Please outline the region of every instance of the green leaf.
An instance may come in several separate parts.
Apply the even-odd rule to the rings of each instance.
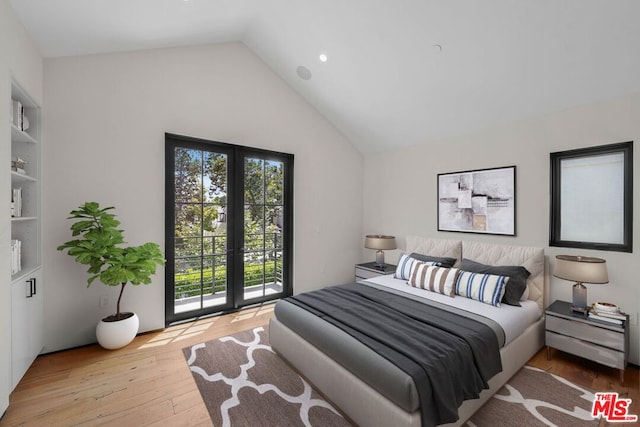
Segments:
[[[87,202],[78,208],[71,211],[68,219],[74,221],[70,227],[72,236],[76,238],[56,247],[59,251],[67,250],[68,255],[75,257],[76,262],[88,266],[87,272],[89,276],[87,280],[88,287],[96,280],[100,280],[104,284],[110,286],[117,286],[122,284],[131,283],[135,285],[152,283],[151,276],[156,273],[156,266],[165,264],[165,260],[158,244],[149,241],[139,246],[119,246],[126,244],[123,230],[116,228],[121,224],[111,212],[115,207],[101,208],[97,202]]]

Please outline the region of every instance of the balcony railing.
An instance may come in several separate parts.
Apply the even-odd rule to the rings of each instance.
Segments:
[[[213,295],[226,292],[227,285],[226,251],[219,252],[216,240],[222,238],[226,241],[226,236],[213,236],[205,237],[211,240],[211,247],[215,253],[204,256],[198,255],[175,256],[176,270],[174,279],[175,301],[202,295]],[[282,235],[278,233],[255,233],[246,236],[246,241],[250,242],[249,247],[245,252],[243,287],[247,288],[256,286],[281,285],[283,281],[282,250]],[[267,241],[271,241],[274,246],[266,247]],[[262,243],[259,247],[254,243],[258,240]],[[204,260],[211,261],[210,265],[205,265]],[[215,262],[221,260],[220,264]]]

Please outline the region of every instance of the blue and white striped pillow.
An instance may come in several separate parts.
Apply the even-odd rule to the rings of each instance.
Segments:
[[[396,270],[394,274],[394,278],[406,280],[410,279],[414,268],[419,265],[424,264],[431,266],[438,266],[441,264],[437,262],[423,262],[409,256],[410,255],[402,254],[398,262]]]
[[[469,272],[465,271],[461,271],[456,282],[456,294],[462,296],[499,307],[506,288],[506,284],[510,278],[503,276]]]

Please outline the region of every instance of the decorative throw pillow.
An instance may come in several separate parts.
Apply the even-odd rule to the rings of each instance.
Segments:
[[[527,279],[531,274],[524,266],[493,266],[480,263],[463,258],[461,264],[461,270],[472,272],[488,274],[500,275],[509,277],[505,292],[501,302],[509,305],[520,306],[520,301],[527,287]]]
[[[504,294],[506,285],[509,280],[509,277],[488,274],[484,274],[465,271],[461,271],[458,276],[455,288],[455,293],[462,296],[495,306],[500,306],[500,302]]]
[[[439,257],[421,254],[415,252],[410,254],[411,257],[419,260],[425,262],[434,262],[439,263],[440,266],[445,267],[453,267],[457,260],[455,258],[443,257]]]
[[[413,269],[412,275],[408,283],[411,286],[424,289],[453,297],[455,296],[455,288],[456,280],[459,270],[457,269],[434,266],[430,266],[425,263],[421,263]]]
[[[394,276],[394,278],[408,280],[411,278],[412,270],[419,264],[424,264],[417,259],[405,254],[402,254],[398,262]],[[440,265],[437,263],[429,262],[428,265]]]

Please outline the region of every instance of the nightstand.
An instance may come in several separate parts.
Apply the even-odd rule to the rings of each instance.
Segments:
[[[396,269],[396,265],[386,264],[382,267],[378,267],[375,262],[368,262],[368,263],[355,264],[355,281],[360,282],[366,279],[382,275],[393,274]]]
[[[620,369],[620,384],[624,385],[624,371],[628,362],[629,350],[629,316],[621,326],[590,319],[584,315],[572,312],[571,303],[557,300],[546,309],[545,342],[547,346],[547,357],[549,357],[549,351],[550,347],[585,358],[610,367]]]

